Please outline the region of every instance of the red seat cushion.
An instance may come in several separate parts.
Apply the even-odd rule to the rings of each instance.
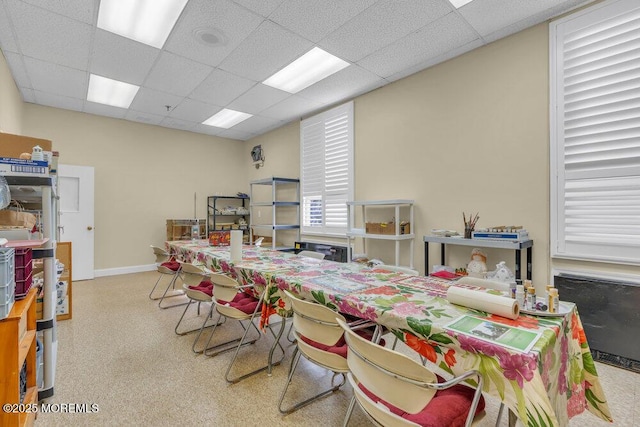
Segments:
[[[336,354],[345,358],[347,358],[347,353],[348,347],[345,340],[343,335],[334,345],[329,346],[315,341],[308,338],[300,334],[300,338],[306,343],[311,346],[321,350]],[[364,329],[362,330],[356,330],[355,333],[368,340],[372,340],[373,336],[372,330]],[[384,346],[384,340],[381,340],[380,345]]]
[[[203,280],[196,286],[189,286],[189,289],[199,291],[208,295],[211,296],[213,295],[213,288],[214,284],[211,281],[207,280]]]
[[[371,399],[375,402],[380,402],[389,408],[391,412],[419,425],[425,427],[460,427],[464,426],[468,412],[470,408],[475,390],[469,387],[459,384],[445,390],[439,390],[429,402],[422,411],[415,414],[410,414],[386,402],[379,398],[359,383],[359,388]],[[481,396],[475,415],[481,413],[485,407],[484,397]],[[439,383],[446,381],[441,377],[436,375]]]
[[[161,266],[165,267],[173,271],[175,271],[179,270],[180,266],[180,263],[177,261],[169,261],[162,263]]]
[[[247,314],[253,314],[259,302],[259,300],[252,295],[243,292],[236,295],[232,301],[228,302],[223,301],[219,301],[219,303],[235,308]]]

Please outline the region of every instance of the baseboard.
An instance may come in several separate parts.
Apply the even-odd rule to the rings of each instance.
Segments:
[[[135,273],[151,271],[156,270],[157,267],[156,264],[150,264],[148,265],[143,265],[114,268],[94,270],[94,277],[98,277],[113,276],[118,275]]]

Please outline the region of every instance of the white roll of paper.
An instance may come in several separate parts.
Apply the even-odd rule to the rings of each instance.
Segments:
[[[450,286],[447,291],[447,300],[452,303],[487,312],[511,319],[516,319],[519,315],[519,306],[517,300],[510,298],[493,294],[454,286]]]
[[[242,258],[243,230],[231,230],[230,233],[230,261],[235,262],[240,261]]]

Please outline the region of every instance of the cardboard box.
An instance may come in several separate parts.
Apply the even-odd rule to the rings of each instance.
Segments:
[[[4,157],[19,158],[21,153],[31,153],[34,146],[39,145],[43,151],[52,151],[52,142],[49,140],[4,133],[0,133],[0,157]]]
[[[24,176],[49,177],[49,169],[48,162],[44,161],[36,161],[19,159],[7,157],[0,157],[0,174],[7,176]]]
[[[376,234],[391,235],[395,235],[395,223],[391,222],[388,223],[384,222],[379,223],[377,222],[367,222],[365,225],[365,230],[367,234]],[[401,222],[400,227],[399,234],[402,235],[406,234],[410,234],[410,222]]]
[[[211,246],[230,246],[230,231],[212,231],[209,236],[209,242]]]

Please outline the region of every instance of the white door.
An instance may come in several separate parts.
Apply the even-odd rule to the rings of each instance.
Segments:
[[[94,279],[94,168],[85,166],[59,165],[58,170],[58,193],[60,197],[59,205],[60,217],[60,241],[72,241],[72,257],[73,281]]]

